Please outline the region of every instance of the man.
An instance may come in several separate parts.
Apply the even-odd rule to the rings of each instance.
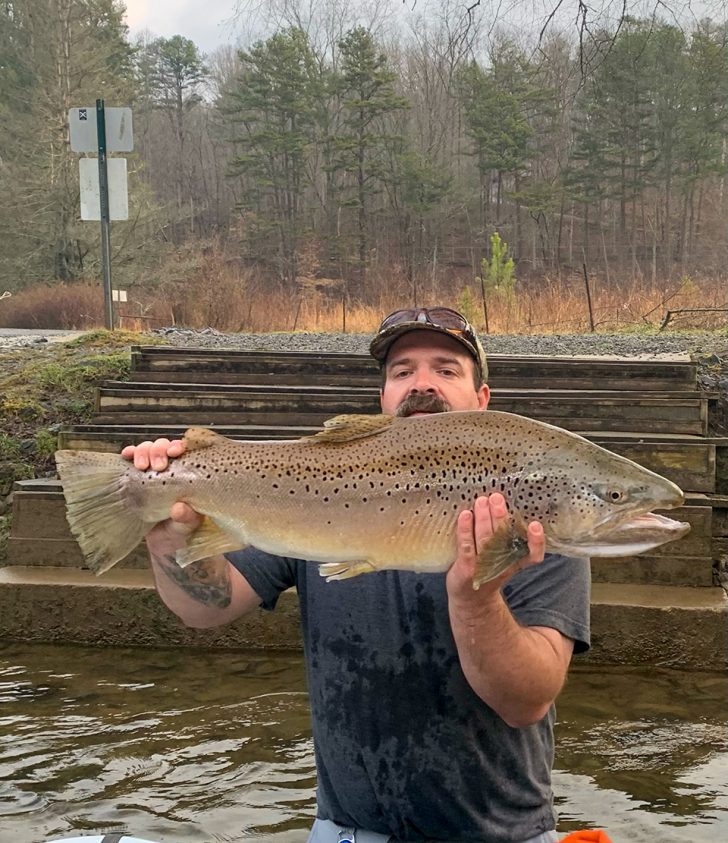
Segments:
[[[544,555],[544,531],[536,521],[528,526],[529,556],[478,590],[471,588],[477,555],[509,514],[502,494],[479,498],[457,518],[457,556],[446,575],[383,571],[337,582],[325,582],[311,563],[271,556],[252,548],[178,568],[173,557],[200,519],[185,503],[174,504],[170,519],[156,526],[147,537],[156,586],[164,602],[189,626],[206,627],[227,623],[260,606],[272,610],[282,590],[295,586],[299,595],[318,778],[317,815],[308,843],[383,843],[396,840],[543,843],[556,840],[550,782],[553,753],[553,703],[564,682],[573,651],[588,648],[589,570],[583,561]],[[472,328],[460,314],[447,308],[421,308],[390,313],[371,343],[371,353],[382,365],[381,405],[383,413],[406,415],[488,408],[485,355]],[[158,440],[122,451],[139,469],[161,469],[184,448],[179,441]]]

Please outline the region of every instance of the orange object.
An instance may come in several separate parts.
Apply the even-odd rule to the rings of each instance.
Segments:
[[[572,833],[561,839],[560,843],[613,843],[603,830],[581,830]]]

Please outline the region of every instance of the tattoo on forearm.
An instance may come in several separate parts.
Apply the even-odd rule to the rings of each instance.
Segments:
[[[232,588],[228,569],[207,565],[203,563],[193,563],[184,568],[178,565],[173,555],[167,555],[161,558],[158,557],[165,574],[191,597],[201,603],[219,608],[226,608],[230,605],[232,596]]]

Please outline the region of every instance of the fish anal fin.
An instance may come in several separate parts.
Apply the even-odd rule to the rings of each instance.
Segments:
[[[192,427],[187,430],[183,436],[183,441],[187,452],[205,449],[217,444],[221,444],[230,441],[227,437],[222,436],[209,429],[200,427]]]
[[[362,560],[360,561],[346,562],[324,563],[319,565],[319,572],[321,576],[325,577],[327,581],[349,579],[365,573],[371,573],[378,569],[368,561]]]
[[[473,581],[473,587],[476,591],[483,584],[497,577],[511,565],[523,559],[528,553],[528,545],[526,540],[514,529],[513,522],[509,520],[500,526],[479,552],[476,563],[476,571]]]
[[[186,546],[176,552],[176,560],[180,567],[184,567],[196,561],[241,549],[244,545],[240,540],[231,535],[216,524],[212,518],[205,516],[201,524],[190,537]]]
[[[342,443],[365,438],[376,435],[389,428],[395,419],[391,416],[380,414],[367,415],[363,414],[343,414],[324,421],[324,430],[305,438],[319,442],[334,443]]]

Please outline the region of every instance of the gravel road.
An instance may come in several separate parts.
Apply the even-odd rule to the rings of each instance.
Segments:
[[[702,356],[715,355],[721,358],[728,357],[728,331],[723,334],[689,333],[667,333],[655,335],[631,334],[523,335],[492,335],[483,337],[486,352],[495,354],[616,356],[629,357],[639,356],[654,357],[684,353]],[[171,345],[186,347],[232,348],[247,350],[323,351],[330,352],[367,353],[370,334],[315,333],[311,332],[283,333],[249,333],[227,334],[208,329],[199,330],[171,327],[158,329],[154,332]],[[0,348],[7,349],[41,346],[74,338],[82,333],[77,331],[22,329],[0,329]]]
[[[664,334],[647,336],[638,334],[595,334],[538,336],[524,335],[493,335],[482,337],[486,353],[535,355],[644,356],[655,357],[682,353],[695,354],[716,354],[721,357],[728,356],[728,332],[722,336],[702,333],[690,334]],[[175,346],[222,348],[227,347],[249,350],[321,351],[330,352],[367,353],[371,336],[367,334],[315,333],[223,334],[210,329],[199,331],[175,328],[163,328],[154,332]]]
[[[0,349],[24,348],[35,345],[43,345],[50,343],[62,342],[80,336],[83,332],[78,331],[58,330],[24,329],[0,328]]]

